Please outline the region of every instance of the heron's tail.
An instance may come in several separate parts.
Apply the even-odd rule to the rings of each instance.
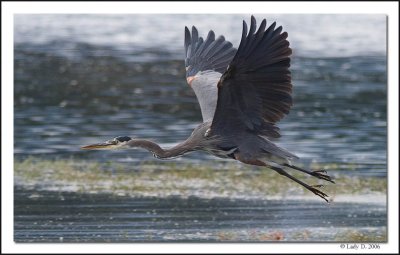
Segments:
[[[299,159],[299,157],[283,148],[278,146],[269,140],[267,137],[263,136],[259,136],[262,140],[262,145],[261,149],[271,155],[282,158],[286,160],[297,159]]]

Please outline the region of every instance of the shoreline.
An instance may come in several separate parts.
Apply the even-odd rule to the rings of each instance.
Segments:
[[[156,197],[163,198],[173,196],[178,196],[182,198],[193,196],[206,199],[218,198],[264,200],[308,200],[325,202],[310,192],[290,180],[279,175],[273,171],[261,170],[238,164],[226,163],[221,167],[210,164],[178,164],[162,161],[157,164],[145,162],[136,166],[128,164],[110,162],[106,163],[100,163],[84,160],[47,160],[36,158],[30,158],[22,160],[14,160],[14,185],[30,189],[53,191],[61,191],[94,194],[103,193],[131,197]],[[328,183],[293,171],[293,175],[311,184],[324,184],[323,191],[329,195],[330,202],[372,203],[386,207],[386,193],[387,187],[386,178],[345,176],[341,174],[335,177],[336,184]]]

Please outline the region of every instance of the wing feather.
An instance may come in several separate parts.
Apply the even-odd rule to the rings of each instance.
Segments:
[[[203,121],[209,121],[213,118],[216,106],[218,93],[217,84],[220,77],[234,57],[236,50],[229,41],[226,41],[224,36],[220,36],[216,39],[215,34],[211,29],[204,41],[202,37],[199,37],[198,30],[193,25],[191,33],[187,27],[185,27],[185,40],[184,44],[185,48],[185,59],[186,75],[188,82],[194,91],[199,102],[202,113]]]
[[[192,34],[186,26],[185,29],[185,58],[186,76],[189,77],[194,76],[200,72],[209,70],[218,72],[222,74],[226,69],[228,65],[232,60],[236,50],[229,41],[226,41],[224,37],[220,36],[215,40],[215,34],[211,29],[209,32],[205,41],[199,36],[197,28],[193,26],[192,29]]]
[[[230,129],[245,129],[251,132],[270,137],[280,137],[279,130],[274,124],[279,121],[287,114],[288,114],[293,103],[291,94],[292,92],[291,75],[289,70],[291,50],[287,40],[288,34],[282,31],[281,25],[275,29],[277,23],[273,23],[265,30],[267,24],[265,18],[256,32],[256,19],[252,15],[249,32],[245,20],[243,24],[242,38],[239,47],[227,69],[218,82],[218,96],[216,109],[211,128],[212,132],[229,132]]]

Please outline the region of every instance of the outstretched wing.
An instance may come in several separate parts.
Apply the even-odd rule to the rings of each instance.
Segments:
[[[205,40],[201,37],[199,37],[197,30],[193,25],[191,34],[187,27],[185,27],[185,59],[186,75],[187,81],[194,91],[199,102],[202,114],[203,121],[207,121],[212,120],[216,107],[218,90],[217,88],[217,84],[222,74],[226,70],[228,65],[232,60],[236,52],[236,50],[229,41],[225,40],[224,36],[219,36],[217,39],[212,29]]]
[[[283,118],[289,111],[292,105],[292,88],[290,70],[289,72],[291,50],[287,38],[288,34],[282,31],[282,27],[275,28],[275,22],[265,30],[266,26],[265,18],[256,32],[256,20],[252,15],[250,30],[248,34],[246,21],[243,21],[243,27],[242,38],[237,52],[229,66],[218,82],[218,98],[217,105],[211,128],[212,132],[229,132],[230,129],[245,129],[258,134],[273,137],[280,137],[279,130],[274,124]]]

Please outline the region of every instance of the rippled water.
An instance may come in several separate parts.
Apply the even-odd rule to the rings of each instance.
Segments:
[[[79,150],[80,145],[107,140],[115,136],[124,135],[151,138],[165,146],[169,146],[186,138],[201,120],[199,107],[193,93],[185,83],[183,61],[173,60],[143,63],[133,63],[113,56],[113,50],[103,49],[105,56],[89,56],[78,61],[54,55],[24,50],[24,45],[17,45],[15,53],[15,151],[16,156],[36,155],[96,158],[105,158],[122,161],[152,159],[150,154],[140,151],[94,152],[83,152]],[[277,142],[295,153],[307,162],[314,160],[321,162],[344,162],[365,165],[375,171],[385,172],[386,158],[386,62],[385,57],[375,57],[359,56],[360,57],[326,58],[313,59],[301,57],[293,58],[294,96],[295,103],[288,117],[279,124],[283,136]],[[196,153],[187,157],[193,159],[206,157],[206,155]],[[80,45],[82,52],[91,52],[89,45]]]
[[[192,197],[184,199],[178,197],[162,198],[131,198],[97,194],[85,195],[67,192],[45,192],[17,189],[14,223],[15,231],[14,241],[19,242],[92,242],[163,242],[167,241],[216,242],[238,241],[257,242],[280,241],[338,241],[349,240],[345,233],[362,234],[375,241],[386,235],[386,207],[380,204],[336,203],[330,206],[324,203],[294,200],[284,201],[275,200],[203,199]]]
[[[197,25],[203,37],[210,28],[218,34],[222,34],[237,47],[241,36],[241,19],[250,20],[248,15],[15,15],[14,84],[14,154],[17,159],[32,155],[45,158],[84,158],[89,160],[131,162],[146,160],[156,160],[147,152],[138,150],[122,151],[80,151],[80,146],[122,135],[150,138],[166,146],[170,146],[186,138],[201,120],[200,110],[194,94],[186,84],[183,57],[183,26]],[[308,164],[312,161],[337,164],[343,173],[364,176],[386,177],[387,117],[386,39],[386,15],[255,15],[259,19],[265,16],[269,21],[276,20],[289,34],[289,40],[293,49],[292,67],[294,106],[288,116],[279,123],[283,137],[275,142],[301,157],[301,162]],[[43,225],[42,235],[53,235],[57,239],[60,235],[71,242],[80,228],[69,231],[68,224],[74,225],[78,217],[65,222]],[[22,208],[24,191],[17,190],[16,211],[16,229],[23,230],[25,218],[38,223],[38,228],[43,223],[34,212],[26,213],[35,206]],[[93,225],[106,214],[81,227],[90,232],[82,234],[82,240],[109,240],[108,237],[95,237],[99,230]],[[134,218],[143,225],[152,220],[129,209],[124,217],[111,228],[118,228]],[[201,153],[192,153],[179,161],[220,160]],[[230,228],[236,228],[241,223],[256,227],[258,221],[243,221],[229,223]],[[192,240],[215,240],[215,231],[212,237],[203,236]],[[37,241],[54,239],[36,237],[32,239],[25,235],[26,240]],[[273,210],[275,204],[267,201],[264,210]],[[238,203],[226,204],[219,209],[232,206],[239,212]],[[14,238],[23,242],[25,234],[21,233]],[[52,206],[51,194],[43,194],[51,199],[43,202]],[[281,205],[300,207],[297,203]],[[163,231],[169,226],[165,225],[156,231]],[[380,214],[379,224],[385,225]],[[140,199],[139,203],[154,203]],[[105,207],[113,206],[110,199]],[[254,204],[249,203],[245,205],[254,209]],[[358,206],[344,210],[358,210]],[[198,207],[205,201],[196,201]],[[137,203],[124,200],[120,203]],[[202,227],[194,223],[193,228]],[[183,216],[190,212],[181,211]],[[124,229],[132,236],[131,230]],[[275,225],[279,229],[285,225]],[[154,231],[148,235],[158,235]],[[165,204],[172,201],[160,201]],[[168,211],[162,211],[171,217]]]

